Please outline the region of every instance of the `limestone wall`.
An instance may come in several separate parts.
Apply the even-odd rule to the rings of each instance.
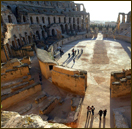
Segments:
[[[28,56],[26,57],[25,57],[20,61],[23,63],[27,63],[29,66],[31,64],[30,57]]]
[[[125,70],[121,72],[113,72],[111,75],[111,82],[110,86],[111,90],[111,95],[112,99],[114,97],[116,97],[129,94],[131,93],[131,68],[130,70],[126,70],[125,72]]]
[[[3,74],[1,74],[1,82],[5,82],[14,80],[18,78],[20,78],[24,76],[28,75],[29,71],[29,69],[28,65],[21,65],[23,66],[18,66],[13,68],[13,69],[5,71],[5,73]]]
[[[6,62],[7,60],[6,53],[5,55],[4,49],[1,49],[1,62]]]
[[[80,95],[84,95],[85,94],[85,90],[87,86],[86,83],[87,73],[86,71],[82,71],[76,70],[70,68],[66,68],[61,66],[55,66],[53,67],[52,76],[52,83],[59,87],[60,87],[68,91],[73,92]]]
[[[41,91],[41,85],[38,83],[34,83],[36,84],[33,84],[29,86],[27,86],[27,87],[22,89],[18,91],[12,92],[14,93],[9,94],[9,96],[5,96],[4,98],[1,98],[2,109],[8,108],[9,107],[17,103],[17,102],[21,102],[20,101],[25,99],[26,98],[39,91]]]

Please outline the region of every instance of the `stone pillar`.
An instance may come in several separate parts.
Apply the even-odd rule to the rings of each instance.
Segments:
[[[125,14],[122,14],[122,23],[125,23]]]

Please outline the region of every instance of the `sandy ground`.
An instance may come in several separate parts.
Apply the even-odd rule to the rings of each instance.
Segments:
[[[90,40],[88,39],[75,41],[71,43],[62,46],[62,49],[65,53],[58,61],[60,65],[62,64],[65,66],[77,69],[82,69],[87,71],[87,87],[84,99],[81,110],[81,113],[79,119],[79,128],[112,128],[114,127],[113,114],[112,109],[115,108],[124,107],[124,109],[127,109],[125,114],[124,112],[124,114],[126,118],[127,118],[129,122],[129,126],[130,126],[131,120],[131,96],[129,95],[123,99],[122,98],[122,97],[115,99],[111,99],[110,94],[110,75],[112,71],[121,71],[122,69],[131,68],[131,44],[129,43],[123,42],[125,41],[114,40],[103,38],[101,33],[99,33],[97,38],[94,40]],[[75,58],[75,65],[73,62],[73,58],[68,59],[68,52],[69,54],[74,47],[75,50],[80,49],[78,50],[83,49],[83,54],[78,54]],[[86,111],[87,106],[92,106],[92,104],[95,108],[95,113],[94,117],[90,116],[89,121],[86,122],[87,114],[87,109]],[[107,109],[107,115],[105,121],[102,118],[101,122],[99,121],[98,112],[100,109],[105,110],[103,109]]]

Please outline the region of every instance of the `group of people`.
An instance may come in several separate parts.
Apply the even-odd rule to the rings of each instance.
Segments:
[[[75,50],[74,49],[73,47],[72,52],[72,56],[74,57],[77,53],[77,51],[79,55],[79,49]],[[70,58],[71,54],[69,52],[68,54],[68,58]],[[75,57],[73,60],[73,63],[75,63]],[[83,53],[83,49],[81,49],[81,53]]]
[[[87,117],[89,113],[90,115],[92,111],[92,115],[94,115],[94,113],[95,107],[93,106],[90,107],[89,105],[87,108]],[[100,121],[103,113],[104,114],[104,118],[105,118],[107,111],[107,109],[103,110],[104,111],[101,110],[100,109],[98,113],[100,117]]]

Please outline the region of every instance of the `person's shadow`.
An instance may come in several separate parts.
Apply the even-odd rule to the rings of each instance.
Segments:
[[[103,128],[105,128],[105,118],[103,118]]]
[[[87,112],[87,116],[85,125],[85,129],[86,127],[87,129],[89,124],[90,118],[91,113]]]
[[[93,124],[94,116],[92,115],[91,117],[90,128],[92,128]]]
[[[101,121],[99,117],[99,128],[101,128]]]

